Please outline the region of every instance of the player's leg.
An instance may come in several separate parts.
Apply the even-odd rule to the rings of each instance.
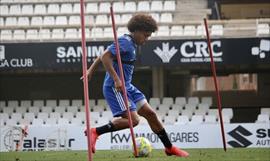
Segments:
[[[123,97],[121,93],[116,91],[114,88],[110,87],[104,87],[103,90],[104,95],[107,102],[108,103],[115,118],[107,124],[99,127],[93,128],[91,128],[92,147],[92,151],[94,154],[95,150],[95,147],[96,141],[100,135],[107,133],[124,129],[129,128],[128,116],[126,112],[126,109],[124,105]],[[138,125],[139,121],[139,118],[137,113],[135,104],[131,101],[129,99],[129,104],[131,112],[131,119],[133,123],[133,127],[134,126]]]
[[[139,115],[143,116],[147,120],[150,127],[154,133],[156,133],[164,145],[165,147],[165,151],[167,155],[175,155],[181,157],[187,157],[189,154],[185,151],[180,149],[173,145],[169,139],[165,129],[164,128],[162,124],[158,118],[156,113],[147,102],[146,100],[141,100],[137,102],[137,104],[142,105],[139,109],[138,112]]]

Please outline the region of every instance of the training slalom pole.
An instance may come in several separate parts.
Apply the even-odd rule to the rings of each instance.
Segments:
[[[223,144],[223,148],[225,152],[226,150],[226,142],[224,130],[223,119],[222,115],[221,100],[219,89],[217,82],[216,69],[213,57],[212,51],[211,42],[209,34],[207,21],[204,17],[204,22],[206,34],[207,38],[208,48],[210,54],[211,62],[211,67],[214,81],[216,93],[218,106],[220,122],[222,136]]]
[[[123,93],[124,101],[128,116],[128,121],[130,129],[133,145],[135,158],[136,157],[138,156],[137,147],[136,143],[135,138],[133,127],[133,123],[131,119],[131,115],[130,110],[128,104],[128,99],[126,91],[124,77],[122,65],[120,53],[118,41],[115,25],[114,14],[113,9],[114,8],[110,7],[110,12],[112,21],[112,25],[114,37],[116,51],[117,59],[118,64],[120,73],[120,77],[122,84],[122,89],[121,89]]]
[[[86,121],[87,138],[88,152],[88,161],[92,161],[92,147],[91,142],[90,123],[90,119],[89,100],[88,86],[87,67],[87,52],[86,48],[85,31],[85,24],[84,13],[84,9],[85,5],[84,0],[80,0],[80,8],[81,26],[81,32],[82,40],[81,38],[82,52],[82,57],[83,75],[84,93],[84,101],[85,105]]]

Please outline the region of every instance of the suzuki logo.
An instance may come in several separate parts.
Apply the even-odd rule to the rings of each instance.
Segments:
[[[5,46],[1,45],[0,48],[0,61],[4,59],[5,59]]]
[[[238,126],[238,127],[228,133],[231,137],[235,139],[235,141],[230,141],[227,143],[233,147],[247,147],[252,144],[252,143],[244,137],[252,135],[252,133],[241,126]]]
[[[163,63],[169,63],[170,59],[175,55],[178,50],[173,47],[170,49],[169,48],[169,43],[162,43],[162,49],[161,49],[158,47],[153,51],[159,56]]]
[[[264,59],[266,56],[266,52],[269,52],[270,50],[270,41],[268,40],[261,40],[260,42],[260,46],[258,47],[252,47],[251,52],[251,54],[257,56],[257,55],[261,58],[259,59]]]

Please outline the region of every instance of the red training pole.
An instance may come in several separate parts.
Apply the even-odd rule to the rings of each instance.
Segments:
[[[82,56],[83,75],[84,93],[85,112],[86,114],[86,126],[87,134],[88,152],[88,161],[92,161],[92,147],[91,143],[90,126],[90,118],[89,101],[88,85],[87,68],[87,52],[86,48],[85,31],[85,27],[84,10],[84,0],[80,0],[80,8],[81,26],[81,35],[82,37],[81,42],[83,55]]]
[[[215,86],[216,94],[218,103],[218,107],[220,120],[221,132],[222,133],[223,147],[224,151],[226,151],[226,142],[224,130],[223,119],[222,115],[221,100],[220,94],[217,82],[216,69],[213,57],[212,51],[211,42],[209,34],[207,21],[204,17],[204,23],[206,32],[208,47],[210,55],[211,61],[211,67],[213,75],[214,82]]]
[[[117,60],[119,68],[120,73],[120,77],[122,84],[122,89],[121,89],[123,93],[124,99],[124,101],[128,115],[128,120],[133,144],[135,158],[136,157],[138,156],[137,148],[135,140],[135,137],[133,129],[133,123],[131,119],[131,115],[130,110],[128,104],[128,99],[126,91],[124,77],[122,65],[120,53],[118,42],[117,33],[116,34],[115,24],[113,8],[111,7],[110,6],[110,11],[112,22],[113,31],[115,44],[116,50]]]

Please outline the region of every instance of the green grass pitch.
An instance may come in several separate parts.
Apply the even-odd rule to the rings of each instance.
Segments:
[[[224,152],[223,149],[186,149],[190,153],[190,157],[186,158],[180,158],[172,156],[166,156],[162,150],[155,150],[152,152],[150,157],[144,158],[134,158],[131,151],[98,151],[94,154],[93,161],[270,161],[270,149],[264,148],[239,148],[237,149],[228,149],[227,152]],[[50,151],[48,152],[0,152],[0,161],[87,161],[87,151]]]

